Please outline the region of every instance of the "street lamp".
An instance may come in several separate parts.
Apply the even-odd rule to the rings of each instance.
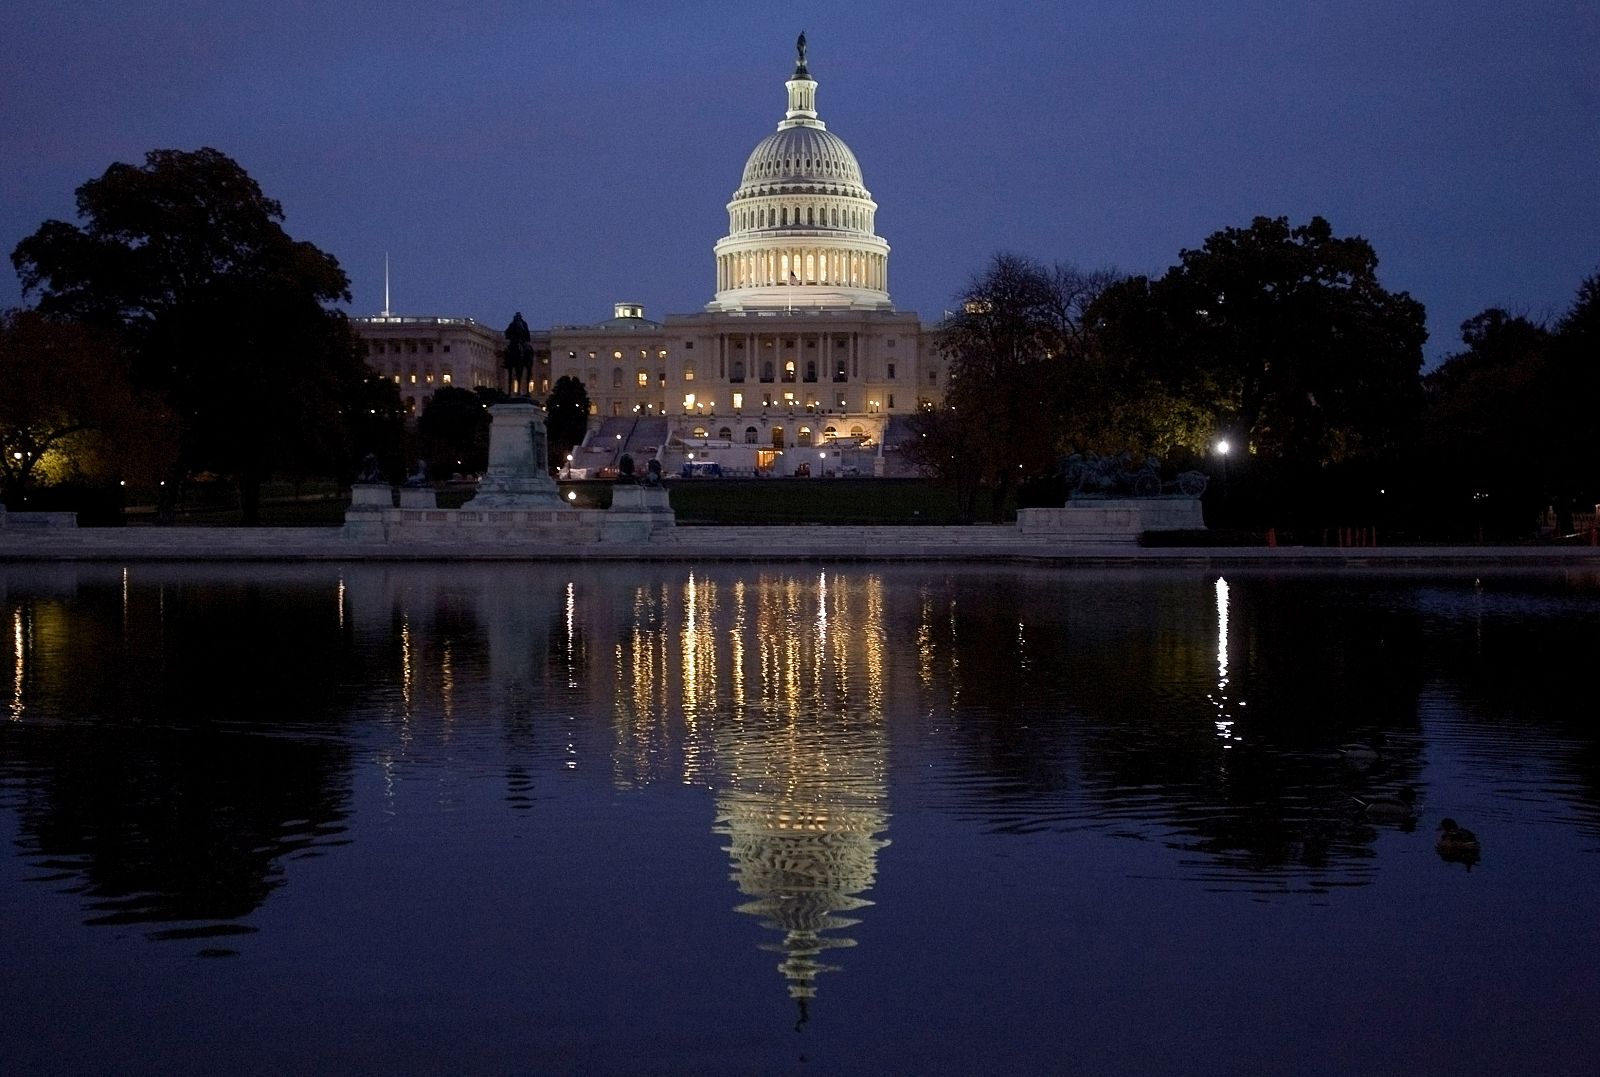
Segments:
[[[1215,450],[1221,460],[1222,482],[1222,489],[1221,494],[1225,504],[1228,496],[1228,457],[1232,447],[1226,438],[1218,440],[1215,446]]]
[[[573,455],[569,452],[566,456],[567,472],[566,479],[571,480],[571,467],[573,459]]]

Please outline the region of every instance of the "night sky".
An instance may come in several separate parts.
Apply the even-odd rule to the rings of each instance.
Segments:
[[[1431,362],[1456,348],[1460,321],[1493,304],[1540,319],[1561,313],[1600,260],[1600,8],[1592,3],[1367,2],[749,3],[744,4],[351,2],[86,3],[9,0],[0,9],[0,243],[6,252],[48,217],[73,219],[72,190],[115,160],[139,162],[147,149],[215,147],[236,158],[286,210],[288,231],[336,255],[352,279],[354,314],[382,308],[384,251],[389,252],[397,313],[474,316],[499,328],[519,309],[537,326],[600,320],[618,299],[641,301],[651,316],[699,310],[713,293],[712,255],[746,156],[782,117],[796,33],[806,30],[822,119],[854,149],[879,208],[878,231],[892,245],[890,291],[898,307],[934,320],[995,250],[1156,275],[1212,232],[1262,215],[1327,216],[1337,233],[1371,240],[1385,286],[1410,292],[1429,308]],[[0,277],[0,307],[21,301],[10,267]]]

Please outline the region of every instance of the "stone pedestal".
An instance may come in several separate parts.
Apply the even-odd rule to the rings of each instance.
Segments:
[[[394,507],[393,489],[385,483],[355,483],[351,490],[351,503],[345,515],[344,532],[346,537],[359,541],[383,541],[385,537],[384,514]]]
[[[414,487],[402,486],[399,491],[399,507],[405,509],[433,509],[437,507],[436,491],[430,487]]]
[[[543,410],[526,400],[490,406],[491,421],[488,468],[479,484],[477,494],[466,504],[475,509],[516,509],[549,508],[560,505],[558,487],[548,472],[548,445]]]
[[[645,542],[675,526],[675,515],[671,510],[667,491],[664,487],[619,483],[612,488],[612,505],[601,522],[601,540],[608,542]]]

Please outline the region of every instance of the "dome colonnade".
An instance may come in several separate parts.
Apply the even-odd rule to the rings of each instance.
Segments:
[[[716,293],[707,310],[724,311],[781,307],[891,309],[888,291],[888,243],[874,233],[876,205],[865,186],[859,164],[846,142],[828,130],[816,111],[816,82],[810,75],[802,48],[793,76],[786,82],[788,106],[784,120],[750,153],[740,185],[727,205],[730,232],[716,244]]]

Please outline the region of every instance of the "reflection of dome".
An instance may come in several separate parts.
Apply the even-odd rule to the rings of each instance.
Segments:
[[[859,726],[813,714],[798,719],[813,726],[802,733],[786,722],[765,729],[747,725],[721,747],[734,761],[733,787],[718,796],[717,832],[728,837],[734,880],[750,900],[736,911],[760,917],[763,927],[784,933],[781,941],[762,947],[785,955],[779,966],[804,1020],[820,974],[835,968],[818,960],[823,951],[854,946],[854,939],[825,934],[859,922],[835,915],[871,905],[861,896],[875,881],[877,852],[889,843],[877,837],[888,825],[882,806],[885,745],[881,729],[874,722]]]
[[[873,232],[877,206],[865,186],[857,159],[844,140],[828,130],[816,111],[816,87],[802,58],[787,83],[788,109],[777,130],[760,142],[747,160],[741,182],[728,205],[729,233],[716,245],[717,291],[709,310],[830,307],[888,309],[887,278],[888,244]]]

